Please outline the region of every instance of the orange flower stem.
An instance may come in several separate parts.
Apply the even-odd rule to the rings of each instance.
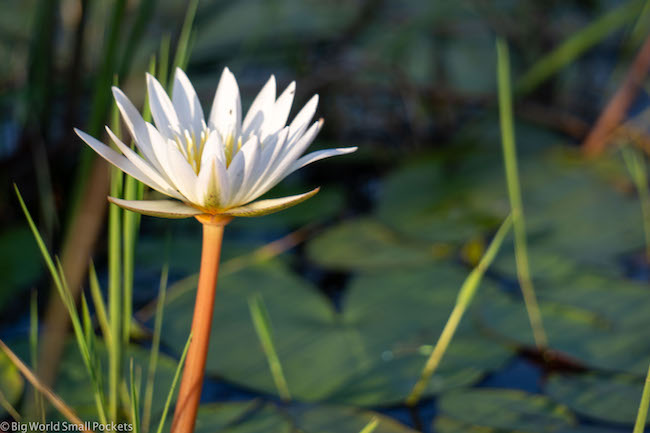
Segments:
[[[194,429],[201,393],[209,344],[220,258],[224,227],[232,219],[229,217],[202,215],[196,217],[203,225],[203,241],[201,262],[194,314],[191,329],[192,337],[186,358],[171,430],[172,433],[192,433]]]

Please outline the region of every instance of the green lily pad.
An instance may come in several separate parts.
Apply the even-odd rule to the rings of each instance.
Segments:
[[[302,401],[323,401],[361,405],[374,405],[396,403],[404,399],[417,378],[450,312],[466,272],[449,264],[440,264],[424,270],[361,277],[352,283],[341,313],[337,313],[327,299],[308,283],[287,271],[277,262],[257,265],[223,276],[219,283],[207,372],[256,390],[275,394],[275,387],[251,320],[247,299],[252,293],[260,293],[268,309],[277,350],[292,397]],[[446,359],[430,384],[428,395],[475,382],[487,371],[500,367],[510,355],[509,351],[478,336],[468,322],[450,348]],[[179,352],[187,337],[194,301],[194,291],[181,289],[178,295],[170,294],[162,336],[165,343]],[[191,286],[196,280],[187,280],[183,284]]]
[[[15,408],[15,406],[23,393],[24,385],[24,380],[17,368],[13,365],[7,356],[2,352],[0,352],[0,393],[2,394],[2,398]],[[8,414],[4,407],[0,404],[0,418],[5,418]]]
[[[576,424],[576,420],[567,407],[557,404],[545,396],[529,394],[523,391],[486,388],[451,392],[444,395],[439,399],[438,406],[441,416],[433,422],[437,431],[448,433],[456,431],[467,431],[460,429],[468,425],[478,427],[470,431],[482,432],[499,431],[513,431],[531,433],[544,433],[564,431],[570,431]]]
[[[606,157],[593,161],[585,161],[574,152],[561,148],[555,148],[520,160],[521,185],[531,254],[531,269],[534,275],[544,276],[549,269],[548,262],[536,263],[535,257],[558,257],[555,262],[563,261],[600,268],[618,268],[617,263],[621,255],[637,250],[643,243],[643,229],[640,205],[632,194],[626,193],[630,184],[621,161],[616,158]],[[510,207],[504,198],[505,184],[503,178],[476,179],[476,187],[472,196],[472,206],[504,216]],[[513,276],[517,273],[512,248],[504,248],[504,253],[495,264],[495,269]]]
[[[286,408],[281,408],[271,403],[266,403],[262,401],[247,402],[219,403],[201,405],[199,409],[196,425],[196,433],[207,433],[217,431],[228,433],[290,433],[296,431],[307,433],[333,433],[348,432],[355,433],[359,432],[375,417],[379,422],[373,433],[413,433],[413,430],[391,419],[376,413],[341,407],[292,405]]]
[[[601,277],[594,275],[579,274],[552,281],[538,281],[537,289],[543,321],[549,340],[550,347],[566,354],[589,366],[610,370],[629,372],[644,377],[650,358],[650,343],[647,338],[647,312],[650,307],[650,292],[645,285],[626,280]],[[533,345],[532,336],[524,304],[519,294],[510,295],[488,289],[480,302],[483,324],[522,344]]]
[[[441,245],[436,246],[431,244],[414,241],[410,241],[378,221],[366,218],[344,222],[327,230],[308,243],[307,250],[311,260],[326,268],[342,270],[383,270],[387,268],[414,267],[425,265],[434,262],[436,258],[447,253],[448,247]]]
[[[527,431],[516,429],[495,428],[478,425],[474,425],[443,415],[436,417],[433,424],[434,431],[441,433],[528,433]],[[576,425],[578,426],[571,426],[561,427],[552,431],[555,433],[620,433],[620,429],[614,429],[603,427]]]
[[[623,375],[608,377],[593,374],[579,375],[565,375],[553,374],[546,383],[545,390],[553,399],[566,405],[578,413],[587,417],[603,421],[634,425],[643,389],[644,380],[638,377]]]
[[[467,206],[462,196],[467,190],[468,185],[464,177],[454,175],[444,163],[444,159],[439,156],[421,158],[414,163],[405,164],[384,179],[376,213],[380,220],[397,231],[407,235],[412,238],[436,242],[461,242],[480,235],[499,223],[492,214],[479,212]]]

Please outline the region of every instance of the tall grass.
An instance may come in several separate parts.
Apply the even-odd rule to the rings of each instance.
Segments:
[[[498,39],[496,44],[497,52],[497,67],[499,107],[503,152],[505,171],[513,223],[515,254],[518,280],[521,288],[532,329],[535,342],[539,350],[548,347],[548,340],[543,326],[541,312],[539,308],[532,280],[530,275],[525,218],[521,193],[515,141],[515,133],[513,117],[512,96],[510,85],[510,64],[507,44],[504,40]]]

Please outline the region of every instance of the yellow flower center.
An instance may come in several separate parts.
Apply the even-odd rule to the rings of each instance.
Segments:
[[[194,132],[185,129],[182,136],[176,136],[175,140],[177,147],[189,163],[196,174],[198,175],[201,167],[201,158],[204,148],[205,143],[208,137],[208,132],[206,128],[201,132],[200,139],[197,144],[197,141]]]

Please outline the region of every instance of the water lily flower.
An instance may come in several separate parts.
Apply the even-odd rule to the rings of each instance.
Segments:
[[[287,197],[254,201],[296,170],[318,160],[355,151],[356,147],[321,150],[303,155],[322,127],[322,119],[311,123],[318,104],[318,95],[313,96],[287,126],[287,122],[295,93],[294,81],[276,99],[276,83],[273,75],[257,95],[243,120],[239,89],[235,77],[227,67],[222,73],[207,122],[195,90],[184,72],[180,68],[176,70],[171,99],[157,80],[148,73],[146,77],[150,107],[155,126],[145,121],[135,107],[119,88],[113,86],[113,94],[124,121],[141,154],[136,152],[123,142],[107,127],[107,132],[122,154],[78,129],[74,131],[99,155],[126,173],[152,188],[176,200],[125,200],[109,196],[110,201],[126,209],[149,215],[171,218],[183,218],[202,215],[222,215],[226,217],[263,215],[287,208],[308,199],[318,192],[318,188],[306,193]]]

